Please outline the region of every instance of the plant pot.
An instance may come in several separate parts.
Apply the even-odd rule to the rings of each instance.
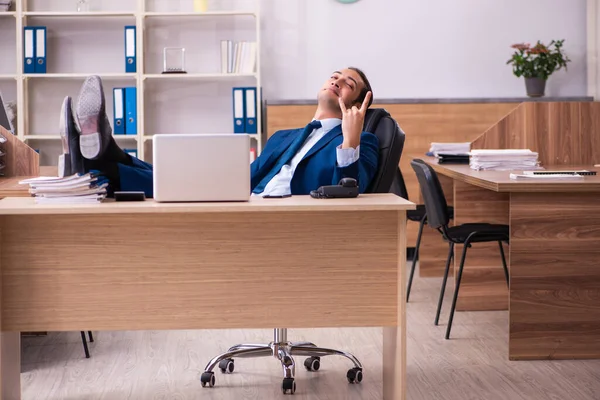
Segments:
[[[535,77],[530,78],[525,78],[526,89],[528,97],[543,97],[545,94],[546,79]]]

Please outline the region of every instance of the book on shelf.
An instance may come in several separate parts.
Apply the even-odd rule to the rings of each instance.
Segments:
[[[12,0],[1,0],[0,3],[0,12],[8,12],[10,9],[12,5]]]
[[[229,40],[221,40],[221,73],[225,74],[229,73],[242,74],[250,74],[255,73],[256,68],[257,42],[247,41],[236,42]]]
[[[37,204],[77,204],[98,203],[106,198],[108,183],[105,178],[100,178],[97,174],[91,173],[85,174],[76,174],[65,177],[51,177],[45,176],[21,180],[19,184],[29,185],[29,193],[34,197]]]

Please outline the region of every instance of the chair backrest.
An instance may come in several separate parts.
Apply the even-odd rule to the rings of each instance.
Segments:
[[[415,159],[411,161],[411,166],[415,172],[419,183],[427,215],[427,224],[434,229],[447,227],[449,223],[449,219],[447,202],[436,172],[432,167],[420,159]]]
[[[395,176],[390,192],[395,194],[407,200],[409,200],[408,195],[408,193],[406,185],[402,175],[400,167],[397,168]]]
[[[399,169],[399,162],[402,154],[405,138],[405,134],[397,123],[385,109],[381,108],[371,108],[366,111],[363,131],[372,133],[377,136],[379,143],[379,159],[378,168],[374,177],[366,191],[369,193],[388,193],[393,189],[396,194],[406,198],[406,189],[401,175]],[[404,194],[396,192],[404,190]]]

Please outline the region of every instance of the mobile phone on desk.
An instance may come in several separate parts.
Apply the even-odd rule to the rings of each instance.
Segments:
[[[115,191],[114,194],[115,201],[145,201],[145,195],[143,191]]]
[[[282,195],[265,195],[261,197],[266,198],[268,199],[271,198],[285,198],[293,196],[290,194],[284,194]]]

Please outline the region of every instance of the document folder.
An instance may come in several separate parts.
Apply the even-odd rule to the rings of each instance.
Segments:
[[[46,46],[46,34],[47,32],[46,27],[35,27],[36,36],[35,41],[35,67],[34,69],[35,73],[46,73],[46,53],[47,55]]]
[[[129,135],[133,135],[137,134],[137,116],[136,87],[124,87],[125,95],[125,116],[126,120],[125,125],[125,134]]]
[[[244,88],[237,88],[233,87],[233,111],[234,129],[234,133],[245,133],[245,109]]]
[[[125,124],[124,115],[125,111],[124,92],[124,88],[113,88],[113,100],[114,132],[116,134],[125,134]]]
[[[35,27],[25,27],[24,30],[24,73],[34,73],[35,71]]]
[[[256,117],[257,109],[256,100],[257,102],[256,93],[256,88],[252,87],[243,89],[245,90],[245,132],[251,134],[257,133],[257,122]]]
[[[469,154],[463,154],[455,153],[457,154],[443,153],[438,153],[437,157],[439,164],[470,164],[470,158]]]
[[[125,58],[126,62],[125,71],[128,73],[136,73],[136,26],[125,26]]]

